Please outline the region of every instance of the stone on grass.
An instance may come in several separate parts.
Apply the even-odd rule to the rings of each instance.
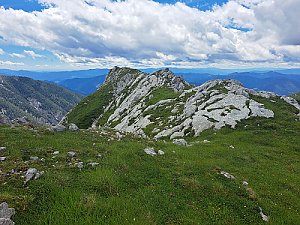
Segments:
[[[2,162],[6,160],[6,157],[0,157],[0,162]]]
[[[158,155],[164,155],[165,154],[164,151],[160,150],[158,150]]]
[[[204,140],[203,143],[206,143],[204,144],[209,143],[211,142],[207,140]]]
[[[35,180],[37,179],[45,173],[43,171],[39,171],[35,168],[29,168],[26,173],[25,175],[25,179],[24,184],[26,185],[29,181],[34,179]]]
[[[99,165],[99,163],[93,162],[87,164],[91,166],[91,167],[95,167]]]
[[[66,127],[62,125],[59,124],[57,125],[51,128],[53,128],[53,131],[58,132],[62,132],[66,130]]]
[[[236,148],[232,145],[230,145],[229,148],[233,149]]]
[[[76,153],[72,151],[71,151],[67,153],[68,157],[72,158],[75,157]]]
[[[148,148],[144,149],[144,152],[149,155],[154,156],[158,155],[157,154],[154,148]]]
[[[30,160],[33,161],[38,161],[39,159],[39,157],[30,157]]]
[[[263,213],[262,209],[263,208],[259,207],[261,217],[263,221],[268,222],[269,221],[269,217]]]
[[[189,144],[183,139],[173,139],[173,143],[177,145],[186,146]]]
[[[79,131],[79,129],[77,125],[73,123],[71,123],[71,125],[70,123],[68,129],[71,131],[75,131],[73,132],[78,131]]]
[[[229,179],[235,179],[235,177],[229,173],[224,171],[221,171],[220,174]]]
[[[81,171],[84,166],[84,163],[83,162],[79,162],[78,161],[77,166]]]
[[[61,152],[58,151],[56,151],[51,154],[53,155],[57,155]]]
[[[0,204],[0,225],[12,225],[16,224],[11,220],[11,218],[15,213],[15,209],[13,208],[9,208],[7,203],[5,202],[4,202]]]
[[[245,187],[246,187],[250,184],[246,181],[243,181],[242,185]]]

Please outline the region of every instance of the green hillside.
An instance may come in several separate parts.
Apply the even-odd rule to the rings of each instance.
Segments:
[[[174,145],[171,141],[154,141],[146,139],[138,139],[128,136],[119,141],[115,138],[113,131],[97,132],[88,131],[55,133],[43,130],[33,131],[20,128],[13,129],[6,127],[0,127],[0,146],[5,146],[7,160],[0,164],[0,202],[7,201],[10,207],[16,207],[16,214],[12,219],[16,224],[29,225],[44,225],[48,224],[63,225],[128,224],[231,224],[265,224],[259,213],[259,206],[269,218],[268,224],[300,224],[300,188],[300,138],[300,123],[295,115],[296,109],[279,99],[274,103],[258,97],[256,100],[265,104],[275,112],[275,118],[254,118],[241,122],[236,129],[224,128],[219,131],[209,130],[204,132],[198,137],[191,137],[186,139],[192,146],[186,147]],[[22,174],[5,175],[13,169],[25,171],[30,166],[46,172],[40,179],[29,182],[28,188],[24,188]],[[151,157],[143,151],[147,147],[164,150],[165,155]],[[231,174],[237,179],[228,179],[219,173],[223,170]],[[30,156],[45,158],[44,162],[28,161]],[[72,160],[67,157],[67,151],[74,151],[78,154]],[[84,163],[82,171],[74,164],[80,161]],[[86,163],[96,162],[100,164],[93,168]],[[246,188],[241,184],[246,180],[249,184]],[[54,158],[53,151],[60,151]]]
[[[0,76],[0,111],[4,112],[11,119],[25,116],[34,121],[56,124],[73,106],[81,100],[82,96],[56,85],[41,81],[38,81],[23,77],[12,77]]]

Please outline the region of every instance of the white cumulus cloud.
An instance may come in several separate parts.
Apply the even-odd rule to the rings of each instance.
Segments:
[[[276,65],[288,63],[300,64],[298,48],[300,44],[300,22],[299,18],[300,4],[299,0],[231,0],[221,6],[215,6],[209,11],[202,11],[198,9],[189,7],[183,3],[169,4],[162,4],[149,0],[126,0],[122,1],[100,0],[46,0],[38,0],[42,4],[48,5],[50,7],[40,12],[26,12],[18,10],[0,8],[0,30],[1,42],[21,46],[50,51],[62,61],[71,65],[109,67],[115,65],[146,66],[194,66],[213,65],[268,64],[272,63]],[[33,51],[24,50],[24,54],[34,58],[42,57]]]

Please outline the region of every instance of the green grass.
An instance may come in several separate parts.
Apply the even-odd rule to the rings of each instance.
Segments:
[[[36,132],[20,128],[0,127],[0,146],[6,146],[7,150],[5,154],[8,158],[6,162],[0,163],[0,168],[4,173],[16,168],[25,169],[31,166],[46,172],[39,180],[30,182],[28,188],[22,188],[23,180],[20,175],[6,176],[0,175],[0,202],[7,201],[11,207],[16,207],[16,214],[13,218],[16,224],[29,225],[60,225],[133,224],[266,224],[260,219],[258,207],[262,207],[265,213],[270,216],[270,224],[300,224],[300,138],[300,123],[295,121],[294,109],[277,98],[277,104],[257,97],[258,100],[277,113],[275,119],[255,118],[241,122],[235,130],[227,128],[217,131],[209,130],[203,133],[198,138],[190,137],[186,140],[194,145],[190,147],[177,146],[168,141],[155,141],[127,137],[121,141],[111,140],[94,132],[83,131],[76,133],[67,132],[59,133],[52,133],[42,130]],[[96,168],[85,167],[82,171],[70,165],[65,153],[71,150],[78,152],[76,159],[86,162],[97,162],[101,164]],[[145,154],[143,150],[147,146],[162,150],[167,154],[157,157],[152,157]],[[46,158],[45,163],[23,163],[32,155]],[[229,180],[217,173],[221,169],[235,175],[236,180]],[[247,190],[241,185],[245,179],[251,189]],[[57,150],[61,153],[53,160],[51,153]],[[202,143],[205,139],[212,142],[206,144]],[[95,157],[100,153],[102,158]]]
[[[179,97],[180,93],[175,92],[173,89],[166,87],[161,87],[153,90],[151,94],[152,94],[152,97],[146,101],[146,105],[153,105],[162,100],[170,99],[174,99]]]
[[[68,123],[74,123],[80,128],[84,129],[89,128],[92,124],[104,111],[105,107],[109,105],[110,101],[112,98],[112,87],[108,84],[101,86],[101,88],[91,95],[82,100],[68,115]]]

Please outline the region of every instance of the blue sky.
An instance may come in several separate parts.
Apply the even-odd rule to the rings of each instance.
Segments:
[[[55,0],[27,0],[0,0],[0,43],[0,68],[39,70],[52,70],[102,68],[109,68],[115,65],[143,68],[152,67],[179,67],[192,68],[215,67],[227,68],[280,67],[300,67],[300,23],[298,19],[300,8],[300,0],[290,0],[283,3],[278,0],[187,0],[183,1],[169,0],[128,0],[122,1],[100,0],[72,0],[72,2]],[[274,18],[274,13],[283,16]]]
[[[40,4],[39,4],[37,0],[0,0],[0,5],[6,7],[4,8],[9,8],[18,9],[30,12],[35,11],[39,11],[45,8],[45,7]],[[226,0],[209,0],[211,1],[205,0],[182,0],[179,2],[183,2],[189,6],[194,7],[200,8],[201,9],[206,10],[210,9],[213,5],[218,4],[220,5],[228,1]],[[164,3],[169,4],[174,4],[179,1],[175,0],[156,0],[156,2]]]

